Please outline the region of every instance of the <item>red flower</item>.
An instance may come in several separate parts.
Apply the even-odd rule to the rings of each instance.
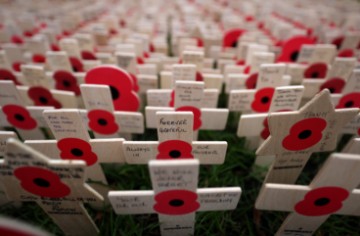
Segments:
[[[34,54],[32,57],[32,61],[35,63],[45,63],[46,61],[46,59],[44,55],[38,54]]]
[[[247,65],[244,69],[243,73],[245,74],[249,74],[251,70],[251,66],[249,65]]]
[[[255,93],[254,101],[252,102],[251,107],[254,111],[259,112],[266,112],[269,110],[271,103],[272,98],[275,91],[275,89],[270,87],[266,87],[268,88],[263,88],[259,90]]]
[[[290,132],[288,136],[286,136],[282,142],[283,147],[288,150],[293,151],[303,150],[311,147],[318,143],[322,138],[322,132],[328,124],[324,119],[320,118],[308,118],[300,121],[295,124],[290,128]]]
[[[195,38],[197,42],[197,46],[199,47],[203,47],[204,44],[202,39],[198,37],[196,38]]]
[[[133,84],[132,89],[133,91],[138,92],[139,90],[138,80],[136,76],[134,74],[130,73],[129,73],[132,80],[132,86]]]
[[[6,114],[8,122],[15,127],[18,128],[26,130],[31,130],[37,127],[37,121],[32,118],[30,114],[24,107],[16,105],[6,105],[2,107],[3,112]]]
[[[171,215],[179,215],[188,214],[196,211],[201,205],[196,201],[198,197],[196,193],[188,190],[169,190],[158,193],[155,197],[156,204],[153,207],[155,211],[162,214]]]
[[[246,31],[238,28],[234,28],[236,29],[232,29],[226,32],[225,33],[223,39],[223,47],[237,47],[237,44],[238,38]]]
[[[256,87],[257,80],[258,78],[258,73],[254,73],[250,75],[246,80],[245,84],[247,89],[255,89]]]
[[[192,148],[191,144],[181,140],[169,140],[163,142],[158,145],[158,152],[159,152],[156,158],[157,159],[193,159],[193,155],[191,154],[192,150]]]
[[[70,57],[69,59],[72,66],[74,72],[84,72],[83,64],[82,63],[78,58],[74,57]]]
[[[200,72],[196,72],[196,81],[201,81],[199,82],[203,81],[203,77],[201,73]]]
[[[87,166],[90,166],[96,163],[98,159],[95,153],[92,152],[92,150],[91,145],[87,142],[81,139],[75,138],[65,138],[58,141],[57,145],[58,147],[61,151],[60,156],[62,159],[69,160],[83,160],[86,162]]]
[[[279,62],[296,62],[297,59],[302,46],[302,45],[309,44],[315,44],[314,39],[311,38],[306,36],[295,36],[284,42],[283,46],[282,51],[277,60]]]
[[[61,180],[59,176],[51,171],[44,168],[28,166],[29,167],[20,167],[14,170],[15,177],[19,179],[21,183],[21,187],[28,192],[42,197],[56,198],[60,198],[65,197],[70,194],[71,190],[68,186],[61,182]]]
[[[14,84],[19,85],[21,85],[21,83],[20,83],[12,72],[6,69],[0,69],[0,80],[10,80],[14,82]]]
[[[336,38],[332,41],[332,44],[336,46],[337,49],[341,49],[340,48],[344,39],[344,36],[340,36]]]
[[[25,31],[24,33],[23,31],[23,35],[26,37],[32,37],[33,36],[33,32],[29,31]]]
[[[51,44],[51,50],[54,51],[60,51],[60,47],[59,46],[55,44]]]
[[[306,194],[303,200],[299,202],[295,205],[295,211],[299,214],[307,216],[319,216],[331,214],[336,212],[342,208],[342,202],[347,199],[349,195],[348,191],[342,188],[338,187],[321,187],[316,189],[312,190]]]
[[[97,60],[96,56],[94,55],[95,54],[89,51],[82,51],[81,54],[82,59],[87,60]]]
[[[360,108],[360,92],[353,92],[355,93],[350,93],[342,97],[339,102],[336,108]]]
[[[328,89],[331,93],[341,93],[345,85],[345,81],[339,78],[335,78],[328,80],[320,86],[320,91],[324,89]]]
[[[327,65],[324,63],[316,63],[312,64],[308,67],[307,68],[304,72],[304,78],[325,78],[327,73]]]
[[[114,106],[116,110],[125,111],[137,111],[140,104],[139,99],[135,92],[132,90],[133,86],[131,76],[125,71],[119,68],[114,67],[110,66],[100,66],[91,70],[87,73],[85,78],[85,82],[89,84],[102,84],[109,85],[113,101]]]
[[[16,35],[14,35],[13,37],[12,35],[11,42],[15,44],[20,45],[24,43],[24,40],[20,37]]]
[[[194,119],[193,130],[197,130],[201,127],[202,123],[201,118],[201,113],[200,109],[196,108],[197,107],[188,106],[184,106],[176,109],[176,111],[191,111],[193,113],[194,117]]]
[[[55,88],[59,90],[71,91],[75,93],[76,96],[80,95],[80,89],[77,82],[76,78],[73,75],[73,74],[67,71],[58,71],[54,73],[53,77],[55,80],[56,81]]]
[[[262,139],[266,140],[270,134],[268,123],[268,118],[266,117],[263,122],[264,129],[262,130],[261,135]]]
[[[245,65],[245,60],[238,60],[236,63],[236,65]]]
[[[56,108],[61,108],[62,106],[52,95],[48,89],[42,87],[34,86],[36,87],[31,87],[28,91],[28,95],[34,102],[36,106],[52,106]]]
[[[88,111],[89,124],[88,124],[90,128],[94,131],[98,133],[107,135],[108,134],[113,134],[117,132],[119,128],[118,126],[115,122],[115,118],[113,114],[112,113],[105,110],[93,110],[89,112]]]
[[[20,62],[14,62],[12,65],[13,70],[17,72],[21,72],[21,68],[20,68],[22,63]]]
[[[140,57],[137,57],[136,60],[137,60],[137,64],[144,64],[144,60]]]
[[[354,51],[351,49],[343,49],[345,50],[341,50],[340,53],[339,51],[337,56],[340,57],[347,58],[354,57]]]
[[[175,94],[175,90],[172,90],[171,94],[170,95],[170,100],[169,105],[170,107],[174,107],[174,100]]]

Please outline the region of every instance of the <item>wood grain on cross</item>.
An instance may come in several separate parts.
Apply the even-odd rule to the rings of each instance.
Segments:
[[[331,214],[352,215],[356,216],[360,215],[360,190],[356,189],[360,181],[360,156],[351,154],[334,153],[328,159],[320,171],[310,184],[309,186],[267,183],[262,188],[256,202],[255,208],[265,210],[288,211],[292,212],[286,219],[276,234],[277,235],[312,235]]]
[[[82,203],[100,203],[104,200],[99,194],[88,185],[84,183],[85,177],[85,165],[84,161],[53,160],[14,139],[8,140],[5,160],[1,162],[1,166],[0,173],[7,196],[11,199],[17,201],[35,201],[53,220],[62,230],[65,235],[98,235],[98,229],[86,211]]]
[[[359,111],[359,108],[341,109],[335,110],[330,100],[330,92],[326,89],[318,94],[298,111],[288,112],[283,112],[269,115],[268,120],[270,135],[259,148],[256,153],[258,155],[275,155],[275,160],[269,171],[264,183],[294,183],[313,152],[322,152],[335,150],[337,142],[337,135],[345,124],[355,117]]]
[[[132,214],[152,214],[157,213],[159,218],[161,231],[161,236],[172,235],[190,235],[194,234],[195,214],[198,211],[206,211],[229,210],[235,209],[238,203],[240,197],[241,191],[240,187],[214,188],[203,188],[197,189],[199,169],[199,160],[152,160],[149,164],[149,168],[153,189],[148,191],[109,191],[109,198],[116,213],[121,215]]]

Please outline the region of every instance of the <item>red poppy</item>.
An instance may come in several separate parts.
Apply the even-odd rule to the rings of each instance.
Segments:
[[[69,59],[74,72],[84,72],[83,64],[78,58],[74,57],[70,57]]]
[[[81,139],[75,138],[64,138],[57,142],[57,146],[61,151],[60,156],[62,159],[69,160],[82,160],[86,162],[87,166],[90,166],[96,163],[98,159],[96,154],[92,152],[92,150],[91,145],[87,142]]]
[[[225,33],[223,39],[223,47],[237,47],[237,43],[238,39],[245,31],[245,30],[237,28],[233,29],[232,29],[226,32]]]
[[[14,84],[19,85],[21,85],[21,83],[20,83],[12,72],[6,69],[0,69],[0,80],[10,80],[14,82]]]
[[[20,37],[16,35],[14,35],[13,37],[12,35],[11,42],[15,44],[20,45],[24,43],[24,40]]]
[[[49,90],[45,88],[37,86],[33,87],[31,87],[28,91],[28,96],[32,99],[36,106],[52,106],[56,108],[61,108],[62,106],[60,102],[59,102],[54,98],[53,97]]]
[[[89,51],[82,51],[81,54],[82,59],[87,60],[97,60],[96,56],[94,55],[95,54]]]
[[[65,30],[62,32],[63,36],[71,36],[72,34],[72,32],[67,30]]]
[[[31,130],[37,127],[37,121],[32,118],[30,114],[24,107],[16,105],[6,105],[2,107],[2,111],[6,114],[8,122],[15,127],[18,128],[26,130]]]
[[[175,94],[175,90],[172,90],[171,94],[170,95],[170,100],[169,105],[170,107],[174,107],[174,100]]]
[[[117,30],[112,28],[112,29],[109,30],[109,34],[111,35],[115,35],[119,32]]]
[[[201,73],[200,72],[196,72],[196,81],[201,81],[199,82],[203,81],[203,77]]]
[[[268,88],[263,88],[259,90],[255,93],[254,99],[251,105],[251,107],[254,111],[259,112],[266,112],[269,110],[274,92],[275,92],[275,89],[270,87],[266,87]]]
[[[266,140],[270,134],[268,123],[268,118],[266,117],[263,122],[264,129],[262,130],[261,135],[262,139]]]
[[[32,61],[35,63],[45,63],[46,61],[46,59],[44,55],[38,54],[34,54],[32,57]]]
[[[336,38],[332,41],[332,44],[336,46],[337,49],[341,49],[340,48],[344,39],[344,36],[340,36]]]
[[[311,79],[318,78],[325,78],[326,76],[328,67],[327,66],[325,63],[314,63],[307,67],[307,68],[304,72],[304,78],[313,78]]]
[[[199,47],[203,47],[204,44],[202,39],[197,37],[198,38],[195,38],[197,42],[197,46]]]
[[[249,65],[247,65],[244,69],[243,73],[245,74],[249,74],[251,70],[251,66]]]
[[[354,51],[351,49],[345,49],[340,51],[339,51],[337,56],[339,57],[346,58],[354,57],[355,55]]]
[[[176,109],[176,111],[191,111],[193,113],[194,117],[193,130],[197,130],[201,127],[202,123],[201,118],[201,110],[198,108],[190,106],[184,106]]]
[[[136,60],[137,60],[137,64],[144,64],[144,60],[140,57],[137,57]]]
[[[88,124],[90,128],[94,131],[98,133],[107,135],[109,134],[113,134],[117,132],[119,128],[115,121],[115,117],[112,113],[105,110],[93,110],[89,112],[88,111],[89,124]]]
[[[258,73],[254,73],[250,75],[246,80],[245,85],[247,89],[255,89],[256,87],[258,77]]]
[[[188,190],[169,190],[158,193],[155,197],[156,204],[153,207],[155,211],[161,214],[172,215],[179,215],[188,214],[196,211],[201,205],[196,201],[198,197],[196,193]]]
[[[133,84],[132,90],[136,92],[140,91],[139,90],[138,80],[136,76],[134,74],[130,73],[129,73],[132,80],[132,86]]]
[[[316,189],[312,190],[307,193],[302,201],[298,202],[295,206],[295,211],[299,214],[307,216],[321,216],[331,214],[336,212],[342,208],[342,202],[347,199],[349,195],[348,191],[342,188],[338,187],[321,187]]]
[[[24,33],[23,31],[23,35],[26,37],[32,37],[33,36],[33,32],[29,31],[25,31]]]
[[[42,197],[56,198],[60,198],[65,197],[70,194],[71,190],[68,186],[61,182],[60,177],[55,173],[51,171],[44,168],[29,166],[25,167],[20,167],[14,170],[14,174],[16,178],[20,180],[22,188],[28,192]]]
[[[150,43],[149,48],[150,52],[155,52],[156,49],[153,43]]]
[[[283,43],[283,46],[282,51],[277,60],[277,62],[296,62],[297,59],[302,46],[302,45],[311,44],[315,44],[314,39],[311,38],[307,36],[294,36]]]
[[[76,78],[73,75],[73,74],[67,71],[58,71],[54,73],[53,77],[55,80],[56,81],[55,88],[59,90],[71,91],[75,93],[76,96],[80,95],[80,89],[77,82]]]
[[[336,94],[341,93],[345,85],[345,81],[342,79],[338,78],[335,78],[328,80],[320,86],[320,91],[324,89],[328,89],[331,93],[335,93]]]
[[[158,152],[159,152],[156,158],[157,159],[193,159],[193,155],[191,154],[192,150],[192,148],[191,144],[181,140],[169,140],[163,142],[158,145]]]
[[[236,65],[245,65],[245,60],[238,60],[236,63]]]
[[[132,78],[127,72],[119,68],[114,67],[110,66],[100,66],[88,71],[85,78],[85,82],[89,84],[102,84],[109,85],[114,106],[116,110],[125,111],[137,111],[140,104],[139,99],[137,95],[133,90]]]
[[[13,70],[19,72],[21,72],[21,64],[23,63],[19,62],[14,62],[12,65]]]
[[[341,98],[336,108],[360,108],[360,92],[354,92],[345,95]]]
[[[306,149],[311,147],[317,144],[322,138],[322,131],[327,127],[327,123],[324,119],[320,118],[308,118],[300,121],[293,125],[290,129],[289,135],[284,138],[282,142],[283,147],[288,150],[293,151],[297,151]]]
[[[51,50],[54,51],[60,51],[60,47],[59,46],[55,44],[51,44]]]

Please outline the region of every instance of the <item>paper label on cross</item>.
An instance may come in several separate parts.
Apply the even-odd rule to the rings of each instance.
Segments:
[[[320,63],[331,64],[336,54],[336,49],[335,45],[329,44],[326,44],[322,45],[303,45],[299,54],[297,61],[299,63],[310,63],[308,64],[316,63]]]
[[[72,67],[67,53],[63,51],[55,52],[49,51],[47,52],[46,53],[47,63],[54,72],[59,71],[64,71],[73,72]]]
[[[172,66],[172,69],[173,83],[175,86],[175,81],[182,80],[184,80],[195,81],[196,75],[196,65],[190,64],[176,64]]]

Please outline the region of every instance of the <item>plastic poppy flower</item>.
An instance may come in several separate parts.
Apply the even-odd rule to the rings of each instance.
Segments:
[[[203,47],[204,44],[202,39],[198,37],[196,38],[195,38],[197,42],[197,46],[199,47]]]
[[[92,150],[91,145],[87,142],[81,139],[75,138],[64,138],[57,142],[57,147],[61,150],[60,157],[65,160],[82,160],[86,162],[87,166],[90,166],[96,163],[98,159],[95,153],[92,152]]]
[[[314,79],[317,78],[321,78],[321,79],[326,77],[328,67],[327,66],[325,63],[315,63],[313,64],[312,64],[308,67],[307,68],[304,72],[304,78],[310,78]]]
[[[119,68],[114,67],[110,66],[99,66],[88,71],[85,78],[85,82],[89,84],[98,84],[109,85],[114,106],[115,110],[122,111],[137,111],[140,104],[139,99],[137,95],[133,90],[132,78],[127,72]]]
[[[130,73],[129,73],[132,80],[133,88],[132,87],[133,91],[138,92],[139,90],[138,80],[136,76],[134,74]]]
[[[255,93],[254,99],[251,105],[252,110],[256,111],[257,112],[266,112],[269,110],[274,92],[275,92],[275,89],[270,87],[266,87],[268,88],[263,88],[259,90]]]
[[[343,49],[345,50],[341,50],[340,53],[339,51],[337,56],[339,57],[346,58],[354,57],[355,55],[354,51],[351,49]]]
[[[72,190],[68,186],[61,182],[60,177],[55,173],[49,170],[43,168],[37,167],[29,166],[27,167],[21,167],[14,170],[14,175],[21,183],[22,188],[28,192],[42,197],[56,198],[60,198],[68,196]]]
[[[96,132],[100,134],[104,134],[106,135],[113,134],[117,132],[119,128],[115,121],[115,119],[114,115],[110,112],[105,110],[90,110],[92,111],[88,112],[89,124],[88,124],[91,129]]]
[[[74,92],[76,96],[80,95],[80,89],[77,82],[76,78],[73,75],[73,74],[67,71],[58,71],[54,73],[53,77],[55,80],[56,81],[55,88],[59,90],[69,91]]]
[[[144,64],[145,63],[143,59],[141,57],[137,57],[136,60],[137,60],[137,64]]]
[[[249,65],[247,65],[244,69],[243,73],[245,74],[249,74],[251,70],[251,66]]]
[[[296,62],[297,59],[302,46],[303,45],[309,44],[313,44],[315,43],[314,39],[311,38],[306,36],[295,36],[283,43],[283,47],[281,53],[278,58],[276,62]]]
[[[170,100],[169,105],[170,107],[174,107],[174,100],[175,94],[175,90],[173,90],[170,95]]]
[[[223,39],[223,47],[237,47],[237,43],[238,39],[245,31],[245,30],[237,28],[233,29],[232,29],[226,32],[225,33]]]
[[[17,72],[21,72],[21,64],[23,63],[19,62],[14,62],[12,65],[12,69]]]
[[[28,96],[32,99],[36,106],[52,106],[56,108],[60,108],[62,107],[61,103],[56,100],[52,95],[48,89],[42,87],[34,86],[36,87],[31,87],[28,91]]]
[[[158,152],[159,152],[156,158],[157,159],[193,159],[192,151],[192,147],[191,144],[181,140],[169,140],[163,142],[158,145]]]
[[[245,84],[246,88],[249,89],[255,89],[256,87],[258,77],[258,73],[254,73],[252,74],[246,79]]]
[[[262,131],[260,135],[262,138],[262,139],[266,140],[270,134],[268,123],[268,118],[266,117],[263,122],[264,129]]]
[[[70,57],[69,59],[74,72],[84,72],[84,68],[82,63],[78,58],[74,57]]]
[[[355,93],[351,93],[347,94],[341,98],[336,108],[360,108],[360,92],[353,92]]]
[[[196,81],[198,81],[202,82],[203,81],[203,77],[201,73],[200,72],[196,72]]]
[[[38,54],[34,54],[32,57],[32,61],[35,63],[45,63],[46,61],[46,59],[44,55]]]
[[[89,51],[82,51],[81,54],[81,56],[83,60],[97,60],[96,56],[94,55],[95,54]]]
[[[336,46],[337,49],[341,49],[340,48],[344,39],[344,36],[340,36],[336,38],[332,41],[332,44]]]
[[[324,89],[328,89],[331,93],[335,93],[336,94],[341,93],[345,85],[345,81],[342,79],[338,78],[335,78],[328,80],[320,86],[320,91]]]
[[[10,80],[14,82],[14,84],[18,85],[22,85],[21,84],[17,79],[15,75],[10,71],[6,69],[0,69],[0,80],[8,80],[8,81]]]
[[[306,194],[303,200],[299,202],[295,205],[295,211],[299,214],[307,216],[319,216],[331,214],[336,212],[342,208],[342,202],[347,199],[349,195],[348,191],[342,188],[338,187],[323,187],[312,190]]]
[[[37,127],[37,121],[33,119],[28,111],[24,107],[16,105],[6,105],[2,107],[2,111],[4,112],[7,117],[7,121],[12,125],[17,128],[23,129],[26,130],[31,130]]]
[[[293,151],[297,151],[306,149],[311,147],[317,144],[322,138],[322,131],[327,127],[327,123],[324,119],[320,118],[309,118],[296,122],[290,129],[289,135],[284,138],[282,142],[283,147],[288,150]]]
[[[54,51],[60,51],[60,47],[59,46],[55,44],[51,44],[51,50]]]
[[[15,35],[11,37],[11,42],[15,44],[20,45],[24,43],[24,41],[20,36],[16,35]]]
[[[201,127],[202,123],[201,118],[201,110],[198,108],[190,106],[184,106],[176,109],[176,111],[191,111],[193,113],[194,117],[193,130],[197,130]]]
[[[156,204],[153,207],[155,211],[161,214],[172,215],[179,215],[188,214],[196,211],[201,205],[196,201],[198,197],[196,193],[188,190],[169,190],[158,193],[155,197]]]
[[[236,60],[236,65],[241,65],[239,66],[245,65],[245,60],[238,60],[237,62]]]
[[[29,31],[27,31],[23,32],[23,34],[24,36],[29,38],[33,36],[33,32]]]

